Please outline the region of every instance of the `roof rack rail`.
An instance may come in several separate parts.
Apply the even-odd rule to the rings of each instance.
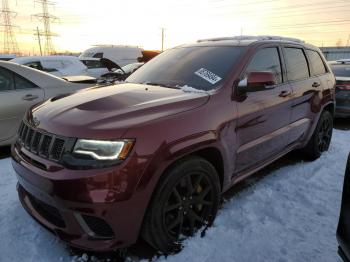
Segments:
[[[198,40],[197,43],[212,41],[219,41],[232,40],[236,41],[251,40],[253,41],[270,40],[287,41],[299,43],[305,43],[305,41],[295,38],[286,37],[269,35],[254,36],[246,35],[241,35],[243,36],[224,37],[213,38],[205,39]]]

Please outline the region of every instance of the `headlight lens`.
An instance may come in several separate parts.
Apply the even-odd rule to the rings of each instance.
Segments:
[[[78,139],[73,150],[73,154],[83,155],[96,160],[107,161],[124,160],[127,156],[131,150],[134,143],[134,141],[132,140],[105,141],[99,140],[94,140]]]

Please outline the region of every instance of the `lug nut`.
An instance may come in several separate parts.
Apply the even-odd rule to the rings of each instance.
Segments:
[[[184,211],[184,215],[188,214],[186,213],[188,212]]]

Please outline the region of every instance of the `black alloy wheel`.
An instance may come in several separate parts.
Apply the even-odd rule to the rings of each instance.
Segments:
[[[142,230],[142,235],[146,241],[150,243],[156,249],[164,253],[171,253],[181,250],[181,241],[187,237],[192,236],[199,230],[204,230],[211,225],[215,218],[220,202],[220,195],[221,191],[219,178],[216,170],[211,163],[202,158],[195,156],[191,156],[180,161],[164,174],[157,186],[150,205],[147,211]]]

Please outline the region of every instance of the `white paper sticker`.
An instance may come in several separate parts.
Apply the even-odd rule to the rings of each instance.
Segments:
[[[222,78],[208,70],[204,68],[202,68],[197,71],[194,73],[198,76],[204,79],[209,82],[209,83],[214,84],[220,81]]]

